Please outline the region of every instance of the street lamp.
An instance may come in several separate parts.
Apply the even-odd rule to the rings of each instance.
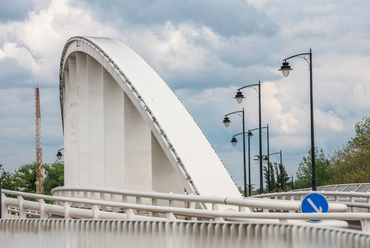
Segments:
[[[260,171],[260,194],[264,193],[263,192],[263,184],[262,159],[262,144],[261,125],[261,91],[260,82],[259,80],[258,84],[253,84],[242,87],[238,89],[237,88],[237,93],[235,97],[234,97],[237,101],[240,104],[243,100],[245,98],[242,93],[241,90],[245,88],[253,87],[257,87],[258,88],[259,108],[259,151]]]
[[[56,156],[58,158],[59,162],[63,156],[61,152],[61,150],[64,150],[64,148],[60,148],[62,149],[59,149]]]
[[[247,196],[246,191],[246,166],[245,147],[245,122],[244,113],[244,109],[243,107],[242,111],[236,111],[226,114],[224,118],[223,122],[226,128],[228,127],[231,122],[228,117],[229,115],[236,114],[240,114],[241,112],[242,116],[243,138],[243,159],[244,179],[244,194],[245,198]],[[235,146],[237,141],[232,141],[233,146]]]
[[[231,141],[232,145],[235,147],[238,141],[237,140],[234,136]]]
[[[250,140],[253,136],[253,134],[249,129],[247,134],[248,138],[248,186],[249,196],[252,196],[251,176],[250,161]],[[231,141],[232,145],[235,147],[238,141],[237,142],[236,136],[241,135],[244,133],[239,133],[235,135],[234,135]],[[244,181],[244,187],[246,187],[246,181]],[[244,180],[246,180],[245,178],[244,176]],[[243,150],[245,148],[244,146]],[[245,190],[247,189],[243,189]],[[243,191],[245,192],[247,191]],[[245,152],[244,153],[245,155]]]
[[[286,61],[288,60],[295,57],[299,57],[304,59],[308,62],[309,66],[310,76],[310,107],[311,129],[311,156],[312,162],[311,160],[312,166],[312,190],[316,192],[316,183],[315,162],[315,154],[314,133],[314,123],[313,102],[313,90],[312,69],[312,53],[311,48],[309,53],[303,53],[294,55],[284,59],[281,68],[278,70],[282,71],[283,75],[286,77],[288,76],[290,71],[293,70],[289,65],[290,64]],[[309,59],[306,57],[307,55]]]

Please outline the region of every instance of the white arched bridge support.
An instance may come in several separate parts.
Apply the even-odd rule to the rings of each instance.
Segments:
[[[113,39],[85,37],[73,37],[67,41],[62,54],[60,69],[60,98],[63,122],[64,138],[65,186],[101,187],[149,191],[183,193],[185,188],[188,193],[213,196],[221,196],[240,197],[240,193],[217,155],[193,119],[172,91],[160,77],[138,54],[122,43]]]

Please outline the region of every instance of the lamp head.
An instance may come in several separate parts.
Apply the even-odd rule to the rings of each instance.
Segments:
[[[234,136],[231,141],[232,145],[235,147],[238,142],[236,138]]]
[[[243,101],[243,98],[245,98],[240,90],[238,90],[237,93],[234,98],[236,99],[239,104]]]
[[[250,130],[248,133],[248,137],[250,140],[253,136],[253,134]]]
[[[62,160],[61,159],[63,156],[60,150],[59,150],[56,156],[57,156],[58,160]]]
[[[280,67],[279,71],[282,71],[283,74],[286,78],[289,74],[290,70],[294,70],[289,66],[289,63],[285,61],[282,63],[281,69]]]
[[[223,121],[224,124],[226,128],[229,126],[230,122],[229,118],[226,116]]]

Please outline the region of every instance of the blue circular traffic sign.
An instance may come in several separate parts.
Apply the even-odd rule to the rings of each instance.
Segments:
[[[327,201],[325,197],[320,194],[316,193],[310,193],[312,194],[308,194],[303,200],[301,206],[301,212],[304,213],[327,213],[329,209],[329,206]],[[309,221],[316,222],[321,221],[319,220],[311,220]]]

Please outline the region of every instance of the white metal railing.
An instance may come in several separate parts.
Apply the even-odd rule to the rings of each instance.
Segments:
[[[273,201],[269,199],[240,198],[218,197],[179,194],[152,192],[148,192],[99,188],[69,187],[59,187],[52,190],[53,196],[76,197],[106,199],[112,200],[117,199],[121,202],[129,202],[129,197],[132,197],[131,202],[140,203],[145,203],[153,205],[172,206],[191,208],[195,208],[196,203],[201,209],[223,210],[232,209],[235,211],[243,212],[252,210],[260,212],[279,211],[299,212],[301,203],[299,202]],[[334,203],[329,206],[330,212],[344,212],[347,210],[347,206],[343,204]]]
[[[337,203],[330,204],[329,208],[333,211],[334,208],[337,212],[325,213],[296,213],[300,207],[299,202],[246,198],[233,198],[205,197],[194,195],[183,195],[148,192],[118,191],[119,190],[73,188],[75,196],[81,194],[86,190],[94,194],[101,193],[115,195],[133,196],[141,202],[143,197],[152,199],[154,203],[160,200],[168,200],[169,206],[162,206],[153,204],[149,204],[122,202],[103,199],[98,199],[58,196],[47,196],[7,190],[2,190],[2,210],[4,218],[25,218],[28,216],[43,218],[54,218],[57,216],[68,219],[74,218],[89,219],[114,219],[137,220],[171,220],[169,221],[200,220],[242,222],[260,219],[263,220],[276,220],[284,223],[294,220],[320,219],[325,220],[360,220],[364,231],[370,231],[370,214],[366,213],[337,213],[346,211],[347,207],[343,204]],[[271,209],[281,209],[281,213],[273,212],[245,212],[248,208]],[[195,202],[201,202],[205,205],[212,204],[212,210],[202,209],[195,209]],[[221,205],[237,207],[238,211],[219,211]],[[174,201],[186,202],[185,207],[174,207]],[[39,202],[31,201],[27,201],[22,197],[36,198]],[[64,188],[66,189],[56,191],[67,193],[71,188]],[[56,202],[60,205],[45,203],[45,200]],[[4,194],[17,196],[17,199],[8,197]],[[283,212],[284,209],[290,212]]]
[[[338,202],[346,204],[349,207],[347,211],[356,212],[363,210],[370,213],[370,193],[356,192],[348,192],[326,191],[316,191],[314,192],[322,195],[330,202]],[[313,193],[313,191],[297,191],[293,192],[287,192],[264,194],[251,197],[257,199],[276,199],[290,201],[290,202],[299,201],[299,202],[308,194]]]

